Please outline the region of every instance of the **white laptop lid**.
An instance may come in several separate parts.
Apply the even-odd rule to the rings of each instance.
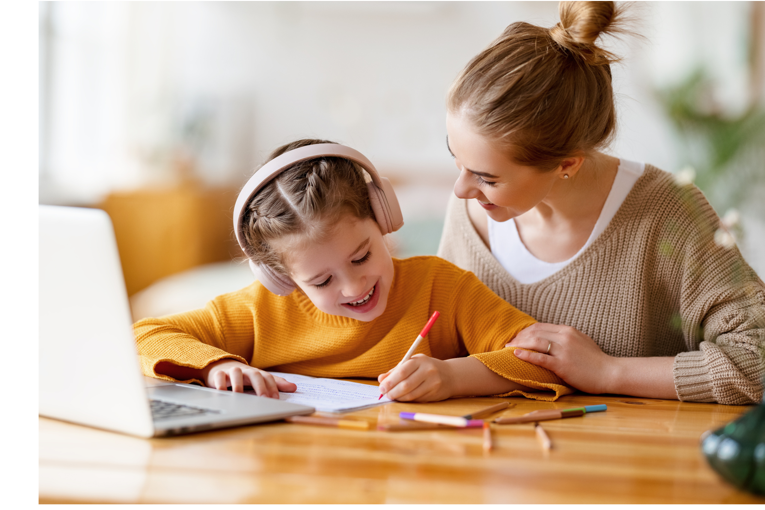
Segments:
[[[45,416],[146,437],[152,436],[154,431],[132,333],[132,320],[111,222],[107,214],[101,210],[50,206],[39,206],[39,353],[40,359],[39,414]],[[120,360],[112,364],[108,360]]]

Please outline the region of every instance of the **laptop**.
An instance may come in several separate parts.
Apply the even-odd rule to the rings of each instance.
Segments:
[[[290,416],[312,414],[315,408],[269,398],[212,389],[195,385],[166,382],[142,376],[132,326],[132,319],[112,224],[107,214],[102,210],[40,205],[39,210],[39,327],[40,378],[39,415],[142,437],[156,437],[279,420]]]

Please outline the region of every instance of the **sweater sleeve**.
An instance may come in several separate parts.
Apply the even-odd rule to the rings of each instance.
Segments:
[[[252,355],[254,342],[254,320],[252,312],[248,306],[248,289],[221,296],[209,302],[203,309],[157,318],[147,318],[139,321],[133,326],[142,370],[145,375],[174,382],[173,378],[156,372],[157,364],[164,361],[180,366],[201,369],[218,360],[228,358],[247,364]],[[196,382],[203,385],[203,381],[193,379],[179,382]]]
[[[536,322],[533,318],[517,309],[496,295],[473,274],[468,272],[460,280],[453,293],[452,312],[456,320],[458,333],[469,354],[480,361],[493,372],[513,382],[539,390],[535,392],[516,390],[496,396],[506,396],[521,395],[537,400],[554,401],[559,397],[573,392],[559,377],[549,370],[524,361],[514,355],[515,347],[506,348],[505,344],[511,340],[522,330]]]
[[[740,405],[761,402],[763,394],[763,353],[765,349],[765,287],[754,271],[747,264],[736,247],[719,246],[713,239],[720,220],[695,186],[685,195],[686,203],[693,204],[694,220],[698,228],[692,229],[683,249],[682,282],[680,297],[680,322],[689,352],[680,353],[674,358],[673,373],[677,395],[680,400]]]

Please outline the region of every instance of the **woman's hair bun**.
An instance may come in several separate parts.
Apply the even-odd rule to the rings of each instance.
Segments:
[[[621,16],[621,12],[612,1],[561,1],[559,5],[559,14],[561,21],[550,29],[550,37],[563,49],[582,56],[588,63],[601,64],[613,61],[614,57],[608,52],[597,47],[594,43],[601,34],[621,32],[622,30],[618,27]]]

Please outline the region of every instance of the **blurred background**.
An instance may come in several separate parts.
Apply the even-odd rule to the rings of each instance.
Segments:
[[[463,66],[515,20],[550,27],[558,21],[557,2],[39,2],[39,203],[103,208],[112,216],[135,319],[198,307],[217,294],[239,289],[253,280],[232,236],[230,215],[238,189],[273,148],[301,137],[332,139],[360,150],[393,182],[407,223],[392,241],[397,256],[436,253],[446,205],[457,172],[445,145],[445,93]],[[612,67],[619,119],[618,136],[608,152],[623,158],[650,163],[699,185],[728,226],[746,259],[762,277],[765,273],[765,7],[761,2],[638,2],[631,7],[641,37],[604,42],[624,60]]]

